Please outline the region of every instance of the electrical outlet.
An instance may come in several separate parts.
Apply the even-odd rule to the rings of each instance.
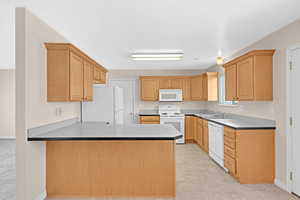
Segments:
[[[55,110],[55,115],[57,116],[61,116],[62,114],[62,108],[61,107],[57,107]]]

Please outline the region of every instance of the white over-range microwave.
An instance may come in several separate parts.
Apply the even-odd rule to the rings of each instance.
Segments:
[[[182,89],[160,89],[159,92],[159,101],[166,102],[172,102],[181,101],[183,100],[182,93]]]

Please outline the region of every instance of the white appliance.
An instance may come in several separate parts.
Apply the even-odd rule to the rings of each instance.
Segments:
[[[177,106],[171,105],[159,105],[160,123],[161,124],[170,124],[176,128],[182,135],[182,137],[176,140],[176,143],[179,144],[183,144],[184,142],[184,114],[181,113],[179,108]]]
[[[93,90],[93,102],[82,102],[82,121],[86,122],[89,121],[103,121],[112,124],[124,124],[124,106],[123,89],[119,87],[110,87],[99,85],[94,85]]]
[[[225,169],[224,166],[224,126],[211,122],[208,123],[209,139],[209,156],[214,160],[222,167]]]
[[[183,100],[182,93],[182,89],[160,89],[159,92],[159,101],[166,102],[174,102],[181,101]]]

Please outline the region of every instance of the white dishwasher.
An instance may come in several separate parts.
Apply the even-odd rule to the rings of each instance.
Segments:
[[[209,141],[209,156],[218,163],[221,167],[225,169],[224,166],[224,126],[218,124],[216,123],[210,122],[208,123]]]

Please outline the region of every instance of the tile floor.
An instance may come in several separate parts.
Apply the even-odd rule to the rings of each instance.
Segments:
[[[0,200],[15,200],[16,198],[16,179],[15,158],[15,140],[0,140]]]
[[[239,184],[219,167],[215,163],[210,160],[206,153],[202,152],[196,145],[177,145],[176,151],[177,157],[177,195],[176,200],[299,200],[299,199],[282,190],[274,185],[243,185]],[[11,140],[0,140],[0,200],[15,200],[15,182],[16,178],[15,173],[15,143]],[[61,198],[49,198],[46,200],[65,200]],[[148,198],[136,198],[133,200],[152,200]],[[118,198],[113,200],[127,200],[130,198]],[[89,200],[87,199],[76,199],[79,200]],[[91,200],[97,200],[95,199],[88,199]]]

